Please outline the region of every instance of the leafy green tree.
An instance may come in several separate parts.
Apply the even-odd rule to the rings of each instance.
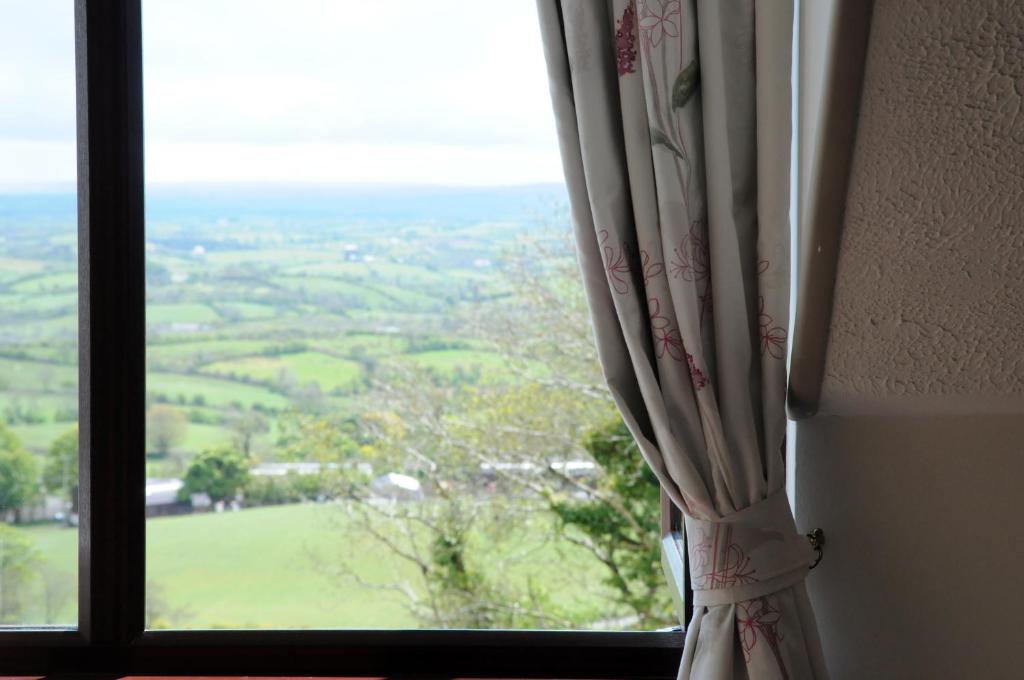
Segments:
[[[226,447],[221,447],[202,451],[196,456],[188,468],[183,481],[184,485],[180,492],[181,497],[186,498],[193,494],[206,493],[213,503],[232,499],[246,484],[249,478],[248,460],[236,450]]]
[[[0,623],[5,624],[25,623],[24,618],[27,606],[31,600],[30,586],[36,575],[37,568],[41,562],[41,557],[30,538],[25,533],[6,524],[0,522]]]
[[[43,482],[46,489],[52,493],[61,493],[70,504],[72,513],[78,513],[79,463],[79,431],[77,425],[53,441],[47,454],[43,472]]]
[[[660,566],[658,485],[621,425],[600,370],[579,274],[570,249],[557,239],[525,242],[505,258],[502,296],[489,296],[467,307],[460,334],[473,336],[502,357],[501,376],[483,376],[473,384],[453,384],[403,361],[380,362],[360,421],[378,453],[373,465],[377,473],[397,471],[417,477],[430,501],[382,506],[355,487],[345,510],[397,557],[414,564],[422,579],[418,587],[398,588],[408,597],[410,610],[429,626],[575,626],[616,619],[633,628],[650,628],[672,623],[670,602]],[[510,583],[494,548],[512,536],[563,545],[569,540],[591,555],[605,570],[605,584],[596,583],[594,601],[566,610],[533,586]],[[549,587],[568,586],[575,575],[546,572],[544,580]],[[593,462],[587,475],[573,472],[567,462]],[[397,536],[380,529],[381,525],[405,527]],[[550,524],[536,521],[540,516],[554,519]]]
[[[164,404],[156,404],[150,408],[147,414],[146,432],[150,445],[155,452],[162,456],[168,455],[171,449],[183,442],[187,433],[187,420],[183,412],[176,407]]]
[[[525,574],[526,578],[508,579],[509,570],[523,564],[523,543],[529,543],[528,554],[544,543],[543,537],[531,536],[510,510],[520,502],[446,494],[444,487],[435,487],[439,495],[421,502],[378,503],[353,488],[351,496],[338,506],[348,517],[342,525],[349,531],[358,526],[358,531],[380,543],[396,560],[412,567],[411,578],[398,574],[407,570],[397,568],[394,580],[383,584],[362,579],[350,565],[350,554],[328,556],[317,552],[311,553],[321,571],[340,580],[353,581],[362,588],[397,594],[410,613],[431,628],[576,628],[594,619],[592,610],[580,615],[554,603],[546,589],[537,587],[533,575]]]
[[[13,511],[17,514],[21,507],[38,496],[39,490],[38,468],[34,457],[22,448],[20,440],[0,421],[0,512]]]
[[[246,411],[233,414],[229,420],[229,425],[232,431],[232,441],[235,447],[247,458],[252,455],[253,441],[256,436],[269,431],[269,425],[266,418],[261,414],[255,411]]]
[[[361,429],[362,425],[357,419],[349,416],[336,416],[312,415],[291,409],[277,419],[278,435],[276,439],[275,449],[281,459],[293,462],[317,462],[323,464],[333,464],[350,465],[356,462],[372,460],[374,455],[369,438]]]
[[[450,628],[517,628],[570,627],[582,622],[553,604],[546,594],[535,589],[529,583],[525,589],[512,586],[501,569],[486,569],[487,555],[473,539],[473,534],[487,528],[489,523],[478,521],[481,505],[477,500],[445,496],[436,513],[425,564],[425,577],[433,592],[432,617],[427,617],[432,624]]]
[[[567,538],[586,548],[606,566],[609,574],[605,581],[617,594],[619,601],[627,606],[648,626],[668,625],[673,622],[671,603],[666,590],[660,560],[660,495],[658,482],[641,455],[633,438],[620,418],[587,434],[583,445],[603,471],[592,492],[580,500],[571,494],[555,492],[548,495],[550,507],[565,529],[576,528],[583,536],[567,530]]]
[[[272,476],[261,476],[251,475],[244,490],[246,506],[259,506],[276,505],[288,503],[296,503],[302,500],[301,496],[287,480],[281,480]]]

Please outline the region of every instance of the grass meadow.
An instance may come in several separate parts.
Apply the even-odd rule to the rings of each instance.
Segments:
[[[564,189],[555,185],[488,189],[403,190],[375,194],[300,192],[283,199],[274,192],[182,189],[147,196],[146,256],[146,412],[169,414],[186,424],[170,444],[147,444],[147,477],[181,477],[198,452],[237,440],[244,414],[257,422],[250,452],[261,462],[296,455],[280,437],[293,413],[356,418],[371,408],[373,392],[395,362],[424,370],[417,379],[456,387],[498,389],[520,379],[481,331],[480,308],[513,295],[502,262],[525,235],[544,235],[556,248],[570,229],[567,221],[550,233],[546,215],[565,202]],[[394,590],[377,586],[406,582],[418,589],[417,570],[393,555],[335,505],[312,503],[148,520],[147,574],[171,624],[186,627],[415,627],[420,625]],[[72,195],[0,195],[0,417],[42,467],[52,444],[78,420],[78,287],[75,202]],[[526,584],[581,622],[616,616],[600,586],[606,567],[565,539],[551,539],[551,516],[541,513],[490,534],[473,554],[489,562],[478,567],[500,583]],[[18,526],[32,538],[44,559],[39,571],[60,601],[60,584],[75,584],[76,530],[53,523]],[[42,590],[29,598],[26,622],[74,623],[73,595],[47,618]],[[399,463],[393,472],[411,472]]]
[[[406,582],[422,593],[415,567],[399,559],[350,520],[339,506],[332,504],[297,504],[224,512],[149,519],[147,523],[147,578],[164,604],[164,615],[175,628],[413,628],[421,625],[404,605],[404,596],[372,585]],[[544,541],[552,518],[542,514],[533,516],[501,541],[476,554],[488,555],[489,563],[481,566],[494,575],[525,585],[527,581],[550,595],[552,601],[585,617],[592,612],[595,618],[609,610],[600,584],[604,569],[578,547],[562,540]],[[77,557],[77,530],[52,525],[26,528],[47,563],[66,572],[72,579]],[[74,624],[76,613],[75,603],[70,598],[53,623]],[[364,584],[339,573],[344,563]],[[37,608],[28,618],[39,620],[44,614]]]

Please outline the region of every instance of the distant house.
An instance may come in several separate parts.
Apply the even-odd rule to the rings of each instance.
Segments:
[[[481,473],[488,478],[493,478],[503,473],[510,474],[522,474],[539,475],[544,471],[544,467],[532,462],[524,461],[517,462],[482,463],[480,467]],[[569,460],[567,461],[552,461],[548,464],[547,469],[575,478],[584,477],[591,477],[597,474],[597,467],[594,462],[582,460]]]
[[[400,473],[387,473],[373,480],[370,488],[377,497],[393,500],[422,500],[423,494],[420,482],[414,478]]]
[[[65,520],[69,503],[63,499],[54,496],[46,495],[34,502],[26,505],[17,510],[7,510],[0,514],[0,522],[13,523],[16,519],[21,522],[31,522],[56,520]]]
[[[184,485],[181,479],[147,479],[145,489],[145,511],[146,517],[154,517],[185,514],[192,512],[192,503],[188,500],[180,501],[177,494]]]
[[[583,460],[553,460],[544,465],[528,461],[510,462],[482,463],[479,468],[481,476],[487,483],[483,488],[489,492],[493,492],[497,490],[503,478],[510,477],[537,476],[550,472],[555,473],[562,480],[556,480],[556,484],[569,491],[577,487],[569,480],[590,479],[599,474],[599,470],[595,462]]]
[[[273,463],[261,463],[251,468],[249,473],[255,476],[267,476],[271,477],[284,476],[290,474],[307,475],[320,473],[323,469],[330,470],[339,469],[338,463],[330,463],[323,465],[317,462],[275,462]]]

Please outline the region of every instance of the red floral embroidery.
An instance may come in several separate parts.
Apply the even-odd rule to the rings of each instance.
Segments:
[[[702,281],[708,279],[710,272],[710,258],[708,241],[703,232],[703,223],[699,221],[694,221],[678,246],[673,249],[674,257],[671,263],[671,273],[674,278],[681,278],[686,281]]]
[[[764,313],[764,297],[759,295],[759,314],[758,318],[760,329],[760,344],[762,357],[766,352],[772,357],[780,360],[784,357],[787,337],[787,330],[780,326],[776,326],[771,316]]]
[[[662,357],[667,353],[674,361],[682,361],[683,356],[687,354],[683,348],[683,343],[680,335],[678,329],[670,328],[655,333],[655,344],[658,357]]]
[[[710,271],[710,256],[709,241],[705,232],[705,224],[703,220],[697,220],[691,223],[688,233],[673,250],[674,255],[670,270],[673,277],[697,283],[700,306],[699,327],[703,328],[706,318],[712,314],[713,304]]]
[[[708,564],[710,560],[710,552],[712,539],[703,528],[697,528],[697,541],[694,547],[693,564],[689,565],[691,572],[698,574],[703,573],[704,569]]]
[[[751,567],[751,560],[740,545],[732,541],[732,526],[716,524],[710,533],[698,528],[696,543],[692,548],[692,561],[691,568],[695,587],[702,590],[728,588],[738,585],[756,582],[755,569]],[[775,659],[782,678],[788,680],[789,676],[783,660],[779,643],[783,636],[778,626],[782,615],[763,597],[737,603],[737,628],[746,661],[751,662],[751,653],[760,640],[768,645]]]
[[[607,244],[610,236],[608,230],[600,230],[600,241],[604,255],[604,263],[610,286],[618,294],[628,294],[631,269],[629,262],[629,255],[628,244],[622,243],[619,249]]]
[[[740,584],[756,582],[755,569],[751,567],[751,560],[740,545],[732,541],[732,526],[718,524],[711,536],[702,536],[703,540],[697,547],[697,552],[707,551],[712,562],[708,571],[702,572],[696,569],[692,572],[695,584],[700,589],[718,589],[731,587]],[[719,546],[723,543],[726,547],[719,553]],[[707,557],[703,566],[707,566]]]
[[[662,262],[652,262],[652,258],[646,250],[641,250],[641,264],[644,278],[643,279],[645,288],[651,279],[664,273],[664,266]]]
[[[661,330],[669,327],[671,323],[669,319],[660,313],[660,300],[657,298],[650,298],[648,301],[650,316],[651,327],[655,330]]]
[[[737,614],[737,626],[746,661],[751,662],[751,652],[757,644],[759,639],[763,639],[772,651],[780,671],[781,677],[788,680],[788,674],[780,650],[779,643],[782,638],[782,634],[779,630],[779,623],[781,619],[781,613],[770,605],[766,598],[761,598],[738,603]]]
[[[650,315],[650,320],[657,357],[662,358],[667,354],[676,361],[681,361],[686,354],[680,334],[677,328],[673,327],[670,319],[660,313],[660,299],[652,298],[648,300]]]
[[[661,42],[664,35],[675,37],[680,36],[680,0],[642,0],[639,25],[645,36],[649,40],[651,45],[657,47]]]
[[[690,353],[686,353],[686,357],[692,381],[696,390],[700,390],[709,384],[709,381],[707,377],[695,364],[694,358]]]
[[[617,23],[614,42],[618,74],[620,77],[628,74],[635,73],[636,47],[636,12],[635,5],[632,0],[624,10],[621,18]]]

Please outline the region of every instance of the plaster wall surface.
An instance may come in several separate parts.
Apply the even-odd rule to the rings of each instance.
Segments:
[[[1018,620],[1024,607],[1024,491],[1024,108],[1024,3],[981,0],[876,0],[863,103],[839,267],[820,416],[797,423],[792,474],[797,522],[801,528],[823,527],[827,537],[825,559],[807,580],[832,679],[1021,678],[1019,655],[1024,639]],[[806,196],[825,51],[833,0],[801,0],[800,117],[800,191]]]
[[[837,278],[831,331],[820,412],[833,414],[1024,412],[1024,3],[998,0],[877,0],[875,7]]]
[[[1024,640],[1019,622],[1024,603],[1024,532],[1019,528],[1024,517],[1021,483],[1024,478],[1024,418],[1009,416],[937,418],[820,417],[800,422],[796,474],[796,519],[800,528],[824,527],[827,542],[823,561],[810,573],[807,582],[832,680],[895,679],[973,680],[1022,677],[1019,656]]]

